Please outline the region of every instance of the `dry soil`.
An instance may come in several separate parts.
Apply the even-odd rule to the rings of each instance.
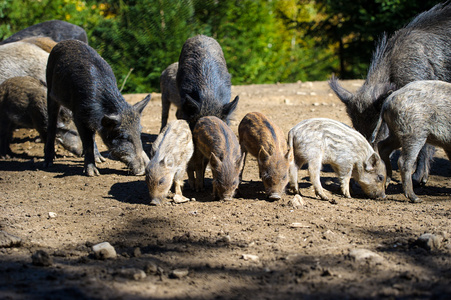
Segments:
[[[0,161],[0,230],[20,238],[20,244],[0,247],[0,299],[317,299],[451,299],[451,293],[451,210],[450,163],[441,149],[437,152],[429,183],[414,190],[425,201],[413,205],[403,196],[399,173],[395,167],[394,179],[387,190],[387,200],[369,200],[357,186],[353,191],[351,200],[341,196],[335,174],[326,167],[322,173],[322,182],[332,201],[322,201],[316,198],[306,169],[298,171],[303,201],[298,207],[293,204],[294,195],[286,194],[279,202],[266,201],[255,158],[248,158],[239,195],[231,202],[218,202],[212,200],[211,173],[207,171],[206,192],[194,193],[186,185],[184,193],[195,201],[179,204],[171,202],[172,193],[163,206],[150,206],[144,176],[131,176],[123,164],[109,159],[98,166],[101,176],[90,178],[83,174],[83,158],[76,157],[62,149],[58,149],[54,167],[42,169],[43,149],[35,130],[20,129],[15,131],[12,149],[16,156]],[[327,82],[300,82],[291,84],[236,86],[232,87],[232,96],[239,95],[240,99],[231,127],[236,134],[239,122],[247,112],[261,111],[287,132],[302,119],[325,116],[351,125],[344,106],[328,87]],[[159,131],[161,108],[160,95],[155,92],[142,117],[144,147],[149,150]],[[96,259],[91,246],[101,242],[109,242],[118,253],[115,259]],[[49,255],[49,266],[40,266],[31,256],[40,249]],[[355,90],[363,83],[360,79],[342,82],[349,90]],[[146,95],[126,95],[126,100],[134,104]],[[426,232],[433,238],[422,244],[418,239]],[[108,157],[107,148],[98,140],[101,152]],[[175,119],[175,109],[170,111],[170,120]]]

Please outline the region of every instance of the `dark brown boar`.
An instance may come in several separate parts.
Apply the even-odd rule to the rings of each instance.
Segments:
[[[197,122],[193,132],[193,138],[195,146],[195,152],[188,168],[188,174],[190,178],[190,184],[194,183],[197,190],[203,190],[205,169],[209,161],[213,176],[213,194],[215,199],[224,200],[232,200],[235,192],[239,184],[239,175],[244,162],[244,157],[242,154],[238,140],[235,135],[225,122],[214,116],[203,117]],[[195,184],[194,182],[194,171],[196,173]]]

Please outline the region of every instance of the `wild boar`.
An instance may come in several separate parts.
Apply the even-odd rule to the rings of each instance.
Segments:
[[[46,84],[35,78],[28,76],[10,78],[4,81],[0,86],[0,157],[4,157],[11,154],[10,145],[12,138],[13,130],[18,127],[33,128],[37,130],[44,144],[47,137],[47,125],[48,121],[46,93],[47,89]],[[65,148],[78,156],[82,156],[82,147],[80,138],[72,121],[72,116],[70,111],[66,108],[62,108],[58,116],[56,137],[58,142]]]
[[[344,104],[355,128],[369,140],[375,128],[383,102],[391,92],[401,88],[412,81],[423,80],[441,80],[451,83],[451,2],[446,2],[437,5],[428,11],[421,13],[406,26],[396,32],[389,38],[383,35],[375,50],[366,80],[361,88],[354,94],[341,87],[335,78],[331,79],[330,86]],[[435,151],[433,147],[426,145],[421,152],[416,171],[413,176],[415,182],[426,184],[429,173],[430,163]],[[375,141],[376,143],[388,136],[388,130],[384,125]]]
[[[293,159],[293,154],[291,148],[289,148],[283,132],[279,127],[263,114],[258,112],[252,112],[245,115],[239,125],[239,142],[245,158],[248,152],[256,157],[258,162],[260,179],[262,179],[265,189],[267,195],[270,200],[279,200],[284,192],[288,181],[288,174],[289,166]]]
[[[423,201],[414,193],[411,176],[418,155],[425,143],[444,148],[449,159],[451,159],[451,83],[431,80],[413,82],[396,91],[389,96],[382,107],[379,119],[372,137],[373,142],[378,135],[380,129],[385,122],[389,129],[389,136],[378,144],[379,153],[387,166],[387,175],[389,179],[393,175],[389,159],[391,152],[401,147],[401,152],[398,163],[403,185],[404,195],[414,203]]]
[[[39,47],[33,44],[24,42],[15,42],[0,46],[0,83],[9,78],[21,76],[30,76],[38,79],[46,83],[45,71],[49,53],[43,50]]]
[[[74,120],[83,144],[84,160],[84,170],[88,176],[99,175],[95,162],[95,133],[98,132],[103,141],[110,151],[111,156],[125,163],[134,175],[144,175],[146,166],[149,160],[142,148],[140,116],[150,99],[150,95],[133,106],[127,103],[118,89],[113,71],[106,61],[92,48],[85,43],[77,40],[64,40],[56,45],[52,50],[49,56],[46,75],[48,88],[47,101],[49,118],[48,129],[48,136],[45,147],[45,167],[52,165],[55,153],[54,148],[56,126],[57,122],[56,117],[61,105],[65,106],[72,111]]]
[[[213,177],[213,194],[216,200],[232,200],[239,183],[239,178],[240,172],[243,166],[244,158],[242,154],[238,140],[235,135],[225,122],[214,116],[208,116],[200,118],[193,131],[193,138],[195,146],[195,152],[188,168],[188,173],[191,184],[195,183],[196,190],[202,190],[204,185],[204,176],[207,163],[210,164]],[[194,171],[196,176],[194,183]]]
[[[196,123],[201,117],[208,116],[215,116],[229,124],[229,119],[231,115],[236,108],[239,99],[238,95],[231,103],[231,76],[228,72],[223,52],[218,42],[213,38],[202,35],[198,35],[190,38],[184,43],[179,59],[179,65],[176,80],[182,105],[180,114],[181,118],[187,120],[192,130]]]
[[[165,126],[152,145],[152,149],[150,155],[150,161],[146,167],[146,181],[149,191],[149,195],[151,200],[151,204],[158,205],[162,203],[163,199],[167,196],[172,185],[174,185],[175,192],[174,199],[175,202],[184,202],[189,200],[182,195],[183,177],[187,169],[187,165],[193,154],[194,148],[191,131],[188,124],[185,120],[176,120],[169,123]]]
[[[160,77],[160,84],[162,107],[161,124],[160,133],[166,125],[171,104],[176,105],[177,109],[176,115],[177,119],[181,119],[181,110],[180,112],[181,105],[181,101],[179,92],[177,88],[176,78],[177,74],[178,66],[178,62],[175,62],[167,67],[162,73]]]
[[[9,43],[16,42],[25,38],[32,37],[48,37],[57,42],[64,40],[71,39],[76,39],[88,43],[87,35],[84,29],[78,26],[64,21],[58,20],[51,20],[35,24],[17,32],[0,42],[0,46],[1,45]]]
[[[338,174],[342,192],[345,197],[352,198],[349,190],[351,177],[358,182],[365,194],[372,198],[385,198],[385,187],[386,171],[385,166],[381,159],[363,135],[352,128],[340,122],[334,120],[323,118],[314,118],[305,120],[299,123],[290,130],[288,136],[288,142],[294,153],[294,162],[290,167],[290,185],[295,191],[299,193],[297,178],[298,169],[307,163],[310,179],[315,189],[315,193],[323,200],[329,199],[323,190],[320,180],[320,172],[323,164],[330,164],[335,172]]]

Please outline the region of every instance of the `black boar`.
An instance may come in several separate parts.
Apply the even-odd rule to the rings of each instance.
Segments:
[[[15,33],[9,37],[0,42],[0,46],[1,45],[14,42],[30,37],[48,37],[57,42],[64,40],[71,39],[76,39],[88,43],[87,35],[84,29],[78,26],[64,21],[58,20],[50,20],[30,26],[20,31]]]
[[[223,52],[219,44],[215,39],[202,35],[198,35],[190,38],[184,43],[179,60],[179,66],[176,79],[182,106],[181,111],[181,118],[187,120],[190,125],[191,129],[193,129],[198,119],[205,116],[215,116],[224,121],[228,124],[230,116],[236,108],[239,99],[238,95],[231,103],[231,76],[228,72]]]
[[[77,40],[65,40],[57,44],[50,53],[47,68],[48,102],[47,100],[49,119],[47,141],[45,147],[45,167],[53,164],[56,121],[56,117],[62,104],[72,111],[74,120],[83,144],[83,150],[85,155],[84,168],[88,176],[98,175],[99,173],[95,165],[95,138],[96,130],[110,151],[111,156],[125,163],[131,170],[133,174],[144,175],[146,165],[149,159],[142,149],[140,115],[150,99],[150,95],[143,100],[133,106],[129,105],[125,100],[117,87],[116,79],[110,66],[95,50],[85,43]]]
[[[378,120],[380,109],[383,102],[390,93],[413,81],[422,80],[439,80],[451,82],[451,3],[447,2],[443,4],[438,4],[428,11],[421,13],[405,27],[397,31],[389,39],[384,35],[377,46],[370,67],[366,80],[362,87],[354,94],[341,87],[335,78],[331,79],[330,86],[341,100],[347,107],[347,111],[352,121],[354,128],[360,132],[369,140]],[[429,171],[430,161],[434,153],[434,148],[430,146],[424,146],[413,179],[420,183],[426,183]],[[388,133],[385,125],[379,132],[376,142],[385,138]]]

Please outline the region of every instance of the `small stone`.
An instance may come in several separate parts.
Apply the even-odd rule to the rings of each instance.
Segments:
[[[142,253],[141,254],[141,249],[138,247],[137,246],[134,250],[133,255],[135,257],[141,257]]]
[[[144,270],[146,274],[158,274],[158,266],[153,262],[149,262],[145,265]]]
[[[52,259],[48,253],[43,250],[37,250],[32,256],[32,264],[36,266],[44,266],[44,267],[52,265],[53,263]]]
[[[259,257],[257,255],[247,254],[242,254],[241,258],[247,261],[252,261],[256,262],[259,261]]]
[[[441,236],[437,236],[433,234],[429,233],[425,233],[418,238],[415,243],[418,246],[428,251],[432,251],[437,249],[441,247],[442,239],[443,239]]]
[[[299,208],[305,205],[305,203],[301,195],[297,194],[289,201],[289,205],[293,207],[294,208]]]
[[[113,246],[107,242],[105,242],[94,245],[92,248],[94,252],[97,259],[101,259],[116,258],[117,255],[115,250]]]
[[[49,212],[48,214],[49,218],[56,218],[57,216],[58,215],[54,212]]]
[[[295,223],[291,223],[290,226],[292,228],[310,228],[311,226],[309,225],[297,222],[293,222]]]
[[[125,278],[138,281],[139,280],[146,278],[146,274],[143,270],[135,268],[124,268],[126,269],[121,269],[118,273],[120,276]]]
[[[187,269],[176,269],[172,271],[171,272],[169,275],[170,278],[176,279],[180,279],[185,277],[188,276],[189,272],[189,270]]]
[[[21,243],[21,239],[4,231],[0,231],[0,248],[5,247],[10,247],[19,246]]]
[[[376,253],[366,249],[354,249],[349,252],[349,257],[355,261],[361,263],[366,263],[366,262],[373,265],[379,265],[385,262],[385,260],[383,257]]]
[[[173,201],[176,203],[184,203],[190,201],[190,199],[181,195],[175,194],[173,197]]]

